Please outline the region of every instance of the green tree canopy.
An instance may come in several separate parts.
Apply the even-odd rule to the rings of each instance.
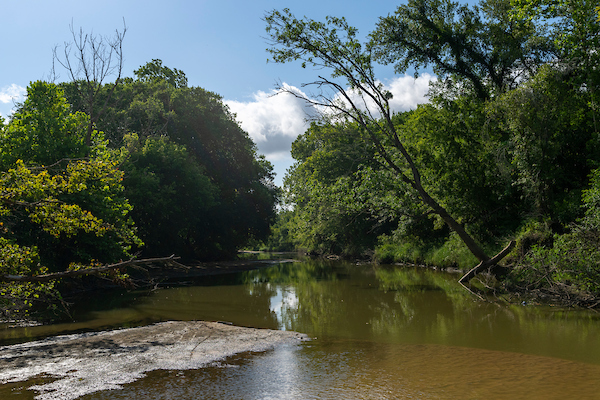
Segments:
[[[176,88],[182,88],[187,87],[187,78],[184,72],[177,69],[172,69],[162,65],[162,60],[155,59],[134,71],[134,73],[138,80],[146,82],[157,81],[164,81]]]
[[[43,299],[56,294],[53,283],[14,282],[7,278],[17,275],[40,275],[48,271],[57,272],[88,267],[129,257],[131,245],[141,245],[128,213],[132,209],[124,195],[123,172],[118,169],[117,155],[107,149],[100,133],[94,132],[94,147],[87,149],[86,142],[88,121],[86,114],[70,112],[61,89],[52,83],[33,82],[28,89],[28,98],[0,133],[0,152],[2,159],[0,174],[0,253],[2,257],[0,264],[0,281],[9,282],[0,284],[0,299],[6,312],[19,311],[22,306],[31,306],[36,299]]]
[[[0,137],[0,166],[4,170],[13,165],[19,159],[25,160],[29,164],[50,165],[63,158],[80,158],[87,155],[88,148],[82,135],[88,121],[87,115],[81,112],[72,113],[61,89],[55,85],[39,81],[32,83],[27,89],[27,98],[17,109],[13,115],[9,124],[4,128]]]
[[[110,146],[116,148],[124,144],[124,138],[129,133],[137,134],[142,149],[147,138],[167,137],[170,143],[165,149],[172,145],[183,146],[177,152],[186,152],[202,177],[198,185],[205,187],[203,180],[207,178],[210,184],[213,200],[209,209],[203,201],[195,208],[187,208],[182,216],[172,219],[184,218],[194,213],[203,223],[196,226],[190,235],[195,238],[196,258],[203,259],[229,257],[252,238],[266,238],[275,215],[275,206],[278,196],[278,191],[274,184],[271,164],[256,153],[256,147],[247,133],[243,131],[219,95],[197,87],[187,87],[184,72],[163,66],[161,60],[154,60],[136,70],[137,79],[126,78],[113,95],[118,101],[111,105],[96,124],[98,129],[109,133]],[[81,100],[70,84],[64,84],[67,96],[76,110],[81,108]],[[180,171],[182,177],[190,172],[188,162],[177,164],[188,171]],[[144,238],[148,248],[154,248],[152,242]],[[172,210],[180,209],[173,198]],[[155,166],[160,161],[162,156],[154,159]],[[174,167],[165,165],[164,170]],[[142,226],[145,222],[135,221]]]
[[[411,0],[406,4],[399,6],[394,14],[380,19],[376,29],[370,34],[374,57],[382,62],[394,65],[397,72],[403,73],[412,68],[416,70],[431,67],[440,79],[450,78],[467,85],[480,99],[487,99],[491,95],[515,88],[523,79],[534,74],[538,66],[553,55],[533,23],[523,19],[510,19],[510,0],[485,0],[476,5],[459,4],[450,0]]]
[[[149,137],[142,143],[133,135],[128,140],[128,158],[122,167],[126,172],[124,183],[126,196],[134,207],[131,216],[136,221],[139,234],[146,242],[151,244],[144,253],[149,256],[161,256],[173,254],[190,259],[196,258],[198,254],[203,254],[211,248],[210,238],[207,234],[206,217],[214,208],[217,189],[183,146],[174,144],[165,137]]]

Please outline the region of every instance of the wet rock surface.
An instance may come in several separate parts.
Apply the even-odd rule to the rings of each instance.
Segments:
[[[51,382],[29,387],[37,392],[36,399],[73,399],[92,392],[119,388],[123,385],[144,377],[146,372],[159,369],[174,370],[198,369],[238,353],[266,351],[279,345],[299,342],[308,338],[304,335],[292,332],[237,327],[217,322],[185,321],[171,321],[137,328],[59,336],[39,341],[0,347],[0,384],[23,381],[39,376],[49,376],[56,379]]]

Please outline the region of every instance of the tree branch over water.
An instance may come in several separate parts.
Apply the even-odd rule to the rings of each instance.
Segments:
[[[388,167],[401,180],[408,184],[421,201],[443,220],[459,237],[473,255],[485,266],[489,266],[501,260],[507,254],[503,252],[491,258],[465,228],[442,204],[429,193],[422,181],[421,173],[393,121],[393,112],[390,108],[389,101],[392,96],[375,77],[373,66],[373,43],[367,43],[364,47],[357,38],[357,30],[349,25],[344,18],[327,17],[326,22],[319,22],[308,19],[298,19],[287,9],[280,11],[275,10],[265,16],[266,29],[271,41],[271,46],[268,50],[273,61],[278,63],[301,62],[303,67],[310,65],[316,69],[326,69],[332,72],[330,78],[319,75],[317,80],[303,85],[317,87],[322,92],[314,97],[304,99],[311,105],[325,109],[338,119],[352,121],[359,125]],[[298,97],[298,93],[280,88]],[[329,89],[331,93],[324,93],[323,89]]]
[[[127,267],[139,267],[141,265],[145,265],[155,263],[170,263],[175,264],[180,267],[188,268],[174,260],[180,259],[174,255],[167,257],[139,259],[132,258],[129,260],[113,264],[104,265],[100,267],[85,268],[41,275],[35,275],[31,276],[25,275],[10,275],[8,274],[0,275],[0,281],[9,282],[46,282],[57,279],[74,277],[86,275],[94,275],[111,271],[117,269]]]

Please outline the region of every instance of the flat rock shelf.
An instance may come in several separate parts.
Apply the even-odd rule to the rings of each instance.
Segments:
[[[72,399],[97,391],[121,388],[122,385],[144,377],[146,372],[157,370],[179,370],[198,369],[239,353],[266,351],[279,345],[296,343],[308,339],[306,335],[293,332],[239,327],[217,322],[189,321],[170,321],[143,327],[58,336],[32,342],[0,347],[0,384],[24,381],[41,376],[55,378],[51,382],[28,387],[37,392],[36,399]]]

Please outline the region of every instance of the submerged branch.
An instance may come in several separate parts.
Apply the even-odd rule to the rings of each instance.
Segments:
[[[513,240],[501,251],[496,255],[490,259],[481,261],[477,266],[473,268],[464,275],[459,281],[465,287],[464,283],[468,282],[479,272],[484,269],[495,265],[509,254],[517,243]]]

